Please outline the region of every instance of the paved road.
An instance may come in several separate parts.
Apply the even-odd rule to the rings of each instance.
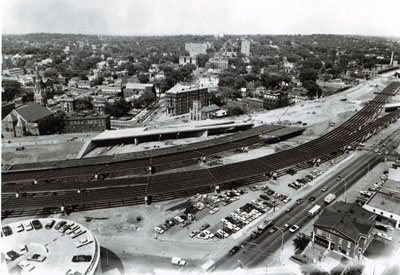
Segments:
[[[383,156],[378,156],[376,153],[368,151],[357,152],[357,156],[333,173],[321,181],[323,182],[316,187],[311,191],[316,200],[312,203],[307,200],[311,195],[304,197],[305,201],[300,205],[296,205],[292,211],[288,213],[284,212],[279,216],[275,217],[275,225],[279,227],[286,223],[299,225],[301,227],[311,220],[307,215],[308,210],[315,204],[321,205],[323,207],[327,207],[323,201],[325,196],[329,193],[335,193],[338,199],[344,200],[345,196],[344,192],[356,182],[371,169],[383,160]],[[239,266],[244,266],[248,268],[252,268],[265,266],[264,264],[275,252],[279,250],[282,244],[282,234],[284,243],[290,239],[293,233],[287,232],[277,231],[271,235],[267,230],[255,240],[248,238],[241,243],[242,248],[239,252],[232,256],[228,254],[216,262],[217,270],[232,270]],[[386,148],[390,153],[393,149],[393,145],[398,145],[400,138],[400,129],[398,129],[386,138]],[[327,187],[329,191],[325,192],[320,191],[321,186]],[[336,179],[339,175],[343,179],[339,181]],[[393,138],[393,141],[388,142],[389,138]]]

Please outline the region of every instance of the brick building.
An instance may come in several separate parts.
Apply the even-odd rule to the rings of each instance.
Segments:
[[[67,116],[64,120],[64,132],[68,133],[89,132],[102,131],[110,129],[110,115],[102,115],[94,113],[95,114],[85,114],[79,113],[73,115]]]
[[[313,224],[312,241],[328,249],[344,255],[348,257],[361,260],[365,251],[368,247],[373,238],[374,223],[371,219],[374,215],[356,204],[341,202],[337,202],[324,210]]]
[[[154,90],[154,86],[153,84],[135,83],[128,83],[127,82],[126,87],[123,91],[123,95],[125,99],[132,97],[137,98],[141,96],[146,91],[155,92]]]
[[[197,100],[201,102],[201,106],[209,106],[209,93],[207,88],[200,88],[197,86],[195,87],[187,85],[178,84],[166,92],[165,97],[166,97],[167,113],[174,116],[189,113],[193,106],[193,101]]]
[[[288,93],[286,92],[274,92],[270,91],[272,92],[267,92],[264,96],[264,108],[269,109],[273,109],[288,106],[289,104]]]

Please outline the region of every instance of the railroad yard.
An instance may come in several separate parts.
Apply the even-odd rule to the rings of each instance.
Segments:
[[[139,147],[148,151],[141,155],[133,145],[97,150],[94,157],[57,162],[62,152],[63,144],[51,145],[60,155],[55,159],[47,159],[45,163],[18,164],[18,157],[14,163],[6,163],[15,155],[12,147],[3,147],[2,194],[2,223],[23,220],[26,216],[45,215],[51,218],[63,217],[81,223],[94,233],[102,247],[102,267],[104,274],[130,273],[159,274],[197,271],[208,260],[214,260],[217,270],[258,268],[267,274],[270,267],[286,265],[285,272],[293,273],[300,272],[297,265],[288,260],[294,252],[291,242],[298,233],[311,234],[313,218],[308,218],[306,212],[314,205],[321,204],[328,193],[337,193],[340,200],[355,202],[359,197],[359,189],[367,191],[373,187],[365,177],[377,181],[399,156],[400,150],[399,120],[400,110],[389,113],[382,112],[382,106],[393,98],[399,101],[399,82],[393,82],[385,75],[338,94],[313,101],[298,102],[295,106],[234,118],[253,121],[257,127],[227,136],[222,135],[209,139],[201,138],[180,140],[172,143],[154,142]],[[66,156],[71,156],[91,135],[69,143]],[[28,144],[20,155],[38,154],[39,147]],[[173,256],[186,260],[184,265],[170,265]],[[171,145],[186,144],[189,140],[194,143],[182,149]],[[263,243],[268,243],[269,248],[261,251],[256,248]],[[390,247],[392,253],[396,252],[396,247]],[[342,176],[347,183],[343,187]],[[386,131],[385,137],[378,132]],[[395,239],[400,238],[396,230]],[[157,117],[151,121],[157,123]]]

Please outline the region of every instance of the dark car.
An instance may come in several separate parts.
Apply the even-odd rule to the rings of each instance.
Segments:
[[[288,230],[291,226],[291,225],[287,223],[283,225],[281,229],[283,230],[281,231],[285,231]]]
[[[11,250],[6,253],[6,254],[11,260],[12,261],[13,261],[19,257],[20,257],[20,254],[19,254],[13,250]]]
[[[209,224],[205,224],[200,227],[200,231],[202,231],[210,227],[210,225]]]
[[[42,224],[41,223],[39,220],[34,220],[33,219],[32,224],[35,230],[39,230],[43,228]]]
[[[271,234],[272,234],[278,230],[279,229],[275,226],[272,227],[272,228],[267,231]]]
[[[229,251],[229,255],[231,255],[231,256],[238,252],[240,249],[240,247],[239,246],[235,246]]]
[[[296,204],[301,205],[299,204],[303,203],[304,200],[302,198],[298,198],[300,199],[296,200]]]
[[[261,194],[260,197],[261,198],[265,200],[269,200],[269,197],[267,195]]]
[[[65,221],[61,221],[55,225],[54,229],[57,230],[58,230],[68,222]]]
[[[10,226],[4,226],[3,225],[2,230],[5,236],[8,236],[13,234],[13,232]]]
[[[312,196],[312,197],[309,198],[309,201],[315,201],[316,198]]]
[[[46,229],[50,229],[54,226],[55,222],[55,220],[52,220],[46,224],[45,227]]]
[[[74,257],[73,255],[72,262],[90,262],[92,258],[92,256],[90,255],[75,255]]]

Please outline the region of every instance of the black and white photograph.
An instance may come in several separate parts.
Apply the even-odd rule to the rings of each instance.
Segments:
[[[171,274],[204,275],[400,275],[400,1],[394,0],[2,0],[0,4],[1,18],[1,203],[0,274],[63,275],[167,275]]]

